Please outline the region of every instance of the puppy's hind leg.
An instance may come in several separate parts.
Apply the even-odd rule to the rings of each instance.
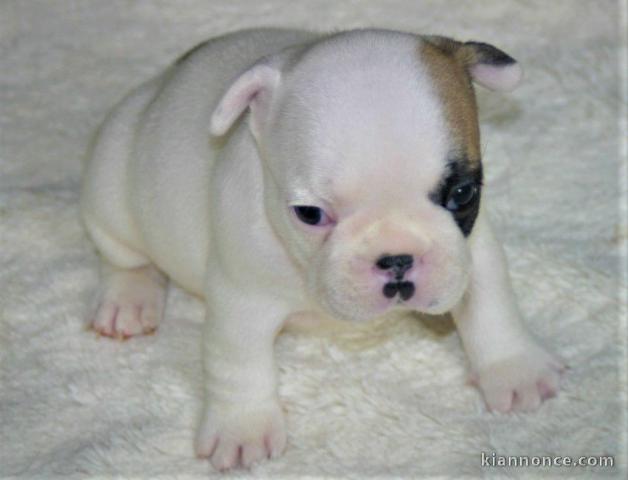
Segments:
[[[136,335],[152,333],[157,327],[163,315],[166,297],[167,277],[162,273],[144,256],[132,250],[115,240],[92,222],[86,221],[87,229],[101,254],[101,282],[95,298],[88,325],[101,335],[122,339]]]
[[[155,331],[163,315],[165,304],[167,281],[166,277],[151,264],[129,269],[124,269],[116,267],[103,260],[102,264],[101,283],[98,300],[91,322],[91,327],[101,335],[122,339],[141,334],[148,334]]]

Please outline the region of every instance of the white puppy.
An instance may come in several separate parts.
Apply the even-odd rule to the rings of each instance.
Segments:
[[[196,450],[220,470],[282,453],[286,442],[284,418],[278,398],[272,342],[289,315],[318,314],[361,322],[397,309],[437,314],[452,311],[478,385],[490,410],[531,410],[557,391],[562,364],[538,345],[523,325],[512,294],[501,246],[495,241],[480,203],[482,174],[476,105],[471,80],[494,90],[512,90],[521,79],[521,69],[511,57],[487,44],[379,30],[360,30],[325,36],[286,30],[253,30],[213,39],[190,51],[162,75],[138,88],[115,108],[98,133],[84,178],[81,202],[83,220],[103,259],[103,288],[92,326],[105,336],[126,337],[154,330],[163,316],[166,276],[207,301],[204,354],[207,388],[205,413],[196,441]]]

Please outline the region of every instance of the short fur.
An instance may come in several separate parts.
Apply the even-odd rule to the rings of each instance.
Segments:
[[[92,326],[106,336],[125,337],[155,330],[163,314],[167,276],[205,300],[207,308],[204,337],[207,407],[196,439],[196,450],[220,470],[282,453],[286,443],[285,421],[278,401],[273,341],[288,317],[330,316],[359,323],[394,310],[414,310],[429,313],[452,311],[473,370],[489,408],[503,411],[532,409],[557,390],[561,364],[539,346],[522,324],[512,293],[501,248],[493,236],[480,203],[471,223],[433,199],[435,191],[451,180],[451,158],[463,163],[460,170],[479,171],[480,157],[476,106],[470,80],[503,91],[514,87],[522,75],[517,63],[492,61],[503,57],[496,48],[383,30],[359,30],[327,36],[288,30],[251,30],[220,37],[196,47],[162,75],[139,87],[115,108],[99,131],[83,180],[81,210],[86,228],[103,257],[102,289]],[[414,262],[402,273],[402,296],[384,294],[394,272],[376,266],[384,255],[411,256]],[[294,214],[293,206],[313,206],[325,212],[325,223],[307,226]]]

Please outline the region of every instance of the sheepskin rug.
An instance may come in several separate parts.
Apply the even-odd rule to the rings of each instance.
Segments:
[[[170,291],[165,321],[155,335],[121,342],[100,338],[84,328],[87,309],[97,282],[97,255],[79,223],[77,205],[81,166],[91,135],[114,102],[198,42],[229,31],[256,26],[297,27],[325,31],[371,26],[445,35],[494,43],[520,60],[526,71],[525,83],[509,96],[478,89],[482,122],[487,204],[498,234],[504,240],[517,296],[529,327],[570,365],[561,393],[533,414],[504,415],[488,413],[478,392],[466,383],[467,363],[451,318],[396,317],[358,328],[338,328],[280,335],[276,345],[281,395],[289,427],[288,447],[282,458],[229,474],[240,478],[297,477],[479,477],[626,478],[626,36],[626,1],[595,0],[509,1],[318,0],[306,1],[259,0],[168,1],[4,0],[0,12],[0,477],[40,477],[197,478],[218,477],[207,461],[195,459],[192,444],[202,399],[200,336],[204,305],[174,286]],[[512,456],[614,456],[615,467],[502,467],[482,465],[481,454]]]

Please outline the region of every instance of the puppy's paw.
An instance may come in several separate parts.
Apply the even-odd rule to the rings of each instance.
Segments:
[[[535,345],[523,353],[489,365],[472,376],[472,381],[481,391],[489,410],[505,413],[510,412],[520,412],[536,410],[544,400],[556,396],[559,389],[561,376],[565,369],[565,365],[541,348]]]
[[[234,406],[211,405],[202,422],[196,437],[195,448],[197,456],[203,458],[208,458],[216,470],[223,471],[240,465],[248,468],[254,463],[265,458],[275,458],[282,453],[286,445],[286,433],[284,416],[278,403],[272,402],[266,405],[253,408],[241,408]]]
[[[99,334],[110,337],[125,339],[135,335],[152,333],[158,326],[163,314],[165,299],[165,280],[149,267],[126,271],[117,271],[107,279],[101,294],[99,303],[92,318],[91,327]]]

